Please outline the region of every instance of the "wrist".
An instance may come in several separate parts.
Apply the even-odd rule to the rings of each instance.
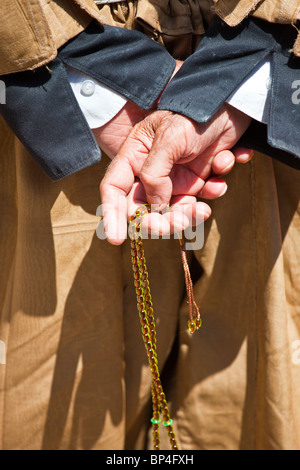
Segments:
[[[153,108],[153,109],[157,109],[157,108],[164,93],[170,83],[179,71],[183,65],[185,63],[182,61],[176,60],[176,64],[175,69],[168,83],[158,98]]]

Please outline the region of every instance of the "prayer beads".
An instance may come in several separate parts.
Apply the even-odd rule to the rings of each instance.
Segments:
[[[152,401],[152,416],[151,421],[152,425],[153,447],[154,450],[160,450],[160,424],[162,415],[162,423],[167,431],[172,450],[178,450],[178,446],[175,434],[173,428],[173,421],[170,417],[167,401],[162,386],[158,364],[156,337],[156,331],[152,300],[144,251],[141,233],[141,221],[144,216],[151,212],[150,205],[145,205],[137,210],[136,214],[130,220],[130,225],[129,232],[131,239],[131,252],[132,264],[137,301],[137,306],[139,314],[141,329],[152,377],[151,391]],[[192,283],[186,258],[184,243],[181,240],[180,245],[187,289],[190,307],[190,319],[188,323],[190,332],[192,333],[201,327],[201,320],[199,311],[194,300],[193,293]]]

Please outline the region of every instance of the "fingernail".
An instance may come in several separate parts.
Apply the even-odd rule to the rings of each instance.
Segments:
[[[204,216],[208,218],[212,215],[211,211],[203,211]]]
[[[153,212],[161,210],[162,206],[162,201],[160,197],[158,196],[150,196],[148,200],[151,205],[151,209]]]
[[[224,168],[223,168],[222,172],[223,174],[230,170],[234,167],[235,161],[232,161],[231,163]]]
[[[162,201],[160,197],[158,196],[151,196],[150,199],[151,199],[151,203],[156,204],[162,204]]]
[[[219,197],[221,197],[225,195],[228,189],[227,183],[226,186],[224,190],[220,195]]]

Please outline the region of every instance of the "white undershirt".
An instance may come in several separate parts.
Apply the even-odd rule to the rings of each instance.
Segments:
[[[80,107],[91,129],[93,129],[101,127],[107,123],[120,112],[120,110],[124,107],[128,100],[118,93],[114,91],[90,77],[82,73],[68,67],[67,72],[70,84]]]
[[[97,81],[82,73],[68,67],[67,72],[70,84],[81,109],[91,129],[99,128],[108,123],[111,119],[117,115],[127,102],[126,98]],[[232,95],[228,98],[227,103],[238,109],[257,121],[267,124],[270,99],[271,78],[272,76],[271,57],[268,57],[251,72]]]
[[[254,119],[266,124],[268,123],[268,118],[270,102],[270,95],[272,79],[272,73],[271,58],[269,57],[258,65],[246,78],[233,94],[228,98],[227,103],[238,109]]]

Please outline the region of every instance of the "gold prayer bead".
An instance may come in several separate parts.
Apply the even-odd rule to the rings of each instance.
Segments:
[[[152,402],[153,416],[152,420],[153,442],[153,447],[156,451],[160,449],[159,427],[160,416],[161,412],[165,423],[171,424],[170,416],[165,396],[160,379],[156,349],[156,331],[155,322],[153,314],[153,306],[150,291],[149,278],[145,258],[142,240],[140,236],[140,226],[141,218],[152,210],[149,206],[144,206],[138,209],[136,216],[130,218],[131,223],[130,232],[133,236],[131,240],[131,251],[134,280],[134,284],[136,291],[137,303],[144,343],[152,376]],[[171,425],[167,427],[170,444],[172,449],[178,449],[175,438]]]

